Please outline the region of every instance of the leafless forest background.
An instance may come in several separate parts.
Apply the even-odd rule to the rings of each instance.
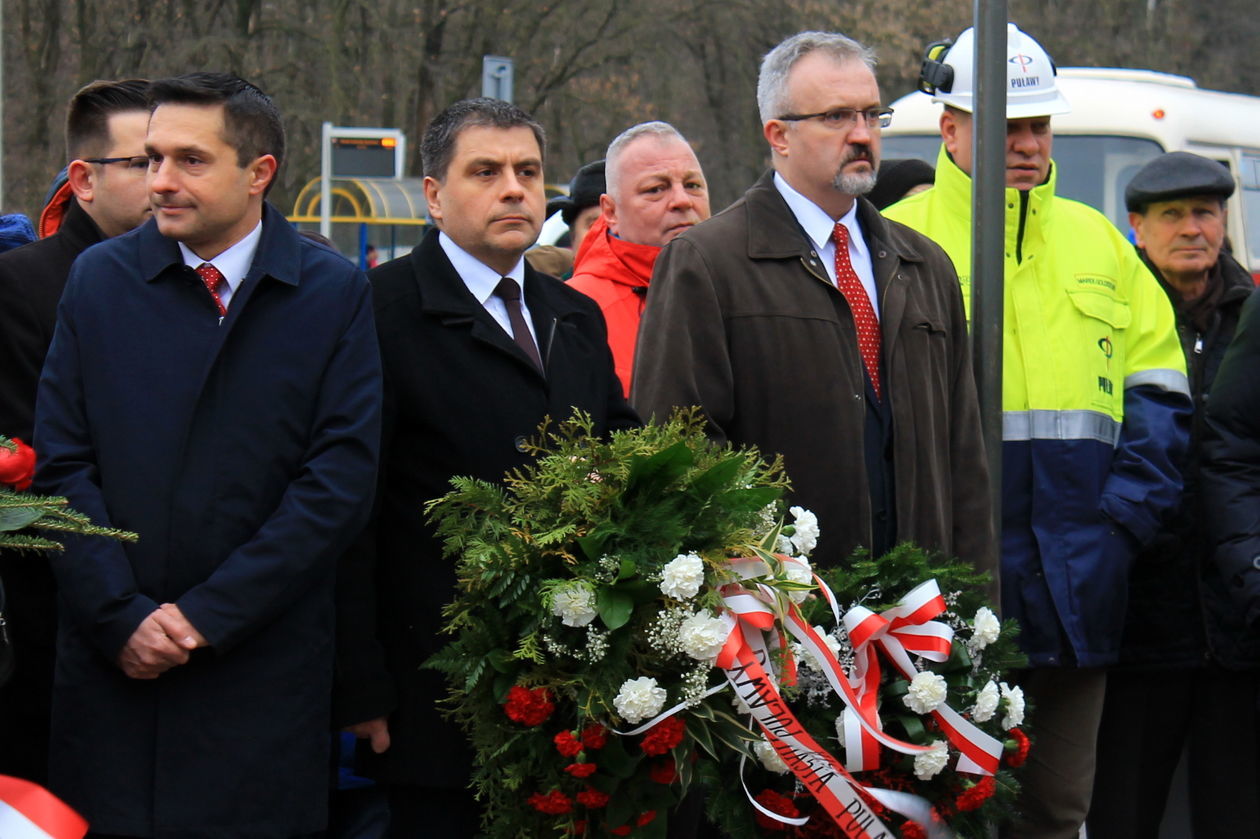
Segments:
[[[1,0],[3,4],[5,211],[37,212],[51,176],[63,165],[62,126],[65,101],[81,85],[96,78],[157,77],[198,69],[227,69],[257,83],[275,97],[286,117],[291,151],[272,199],[287,212],[300,185],[318,174],[319,125],[324,119],[343,125],[402,127],[409,137],[409,174],[419,174],[418,140],[430,116],[455,99],[479,94],[482,54],[508,55],[516,58],[515,100],[542,120],[550,135],[549,180],[566,182],[576,165],[600,155],[612,135],[646,118],[670,121],[694,142],[711,183],[715,209],[734,199],[761,172],[764,157],[753,94],[759,57],[782,37],[803,29],[837,29],[877,47],[885,102],[911,90],[925,43],[954,35],[970,23],[971,3],[962,0],[561,0]],[[1009,17],[1044,43],[1060,66],[1129,66],[1191,75],[1204,87],[1260,94],[1260,20],[1249,0],[1010,0]],[[1203,114],[1204,119],[1229,119],[1228,114]]]

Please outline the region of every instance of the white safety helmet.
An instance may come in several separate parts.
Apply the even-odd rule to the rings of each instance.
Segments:
[[[1064,114],[1072,109],[1057,87],[1055,65],[1042,46],[1012,23],[1007,23],[1007,67],[1006,118],[1013,119]],[[973,102],[975,85],[974,60],[975,36],[974,27],[962,31],[955,43],[939,42],[928,46],[920,73],[919,90],[932,95],[933,102],[939,102],[969,113],[973,111]]]

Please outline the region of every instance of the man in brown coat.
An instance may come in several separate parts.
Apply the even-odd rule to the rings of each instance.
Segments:
[[[912,541],[995,571],[996,554],[967,329],[956,275],[941,248],[902,225],[886,221],[862,195],[873,186],[879,157],[880,129],[890,113],[882,107],[870,49],[840,34],[805,32],[788,39],[765,56],[757,96],[774,168],[730,208],[672,241],[657,260],[637,347],[632,403],[643,416],[664,416],[674,405],[701,405],[712,436],[782,454],[794,487],[793,500],[817,513],[823,535],[814,559],[824,565],[842,563],[860,545],[879,555],[901,541]]]

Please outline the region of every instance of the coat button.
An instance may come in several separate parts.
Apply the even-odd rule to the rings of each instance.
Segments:
[[[858,401],[862,401],[862,394],[860,393],[853,393],[853,398]]]
[[[1252,563],[1254,568],[1260,570],[1260,555],[1256,555],[1258,556],[1253,557]]]
[[[888,253],[884,250],[880,250],[877,255],[881,259],[886,257]]]
[[[514,440],[514,446],[517,451],[521,453],[526,452],[527,437],[523,435],[518,435]]]

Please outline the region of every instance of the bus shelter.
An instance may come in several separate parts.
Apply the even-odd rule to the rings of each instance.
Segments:
[[[332,239],[338,250],[361,266],[368,267],[368,246],[376,248],[376,261],[383,262],[408,252],[420,241],[428,223],[422,178],[332,178],[331,183],[331,205]],[[318,232],[321,218],[321,181],[318,177],[309,181],[298,194],[288,220],[302,230]]]

